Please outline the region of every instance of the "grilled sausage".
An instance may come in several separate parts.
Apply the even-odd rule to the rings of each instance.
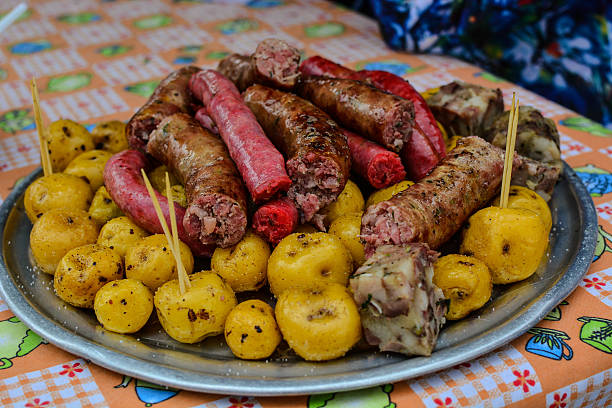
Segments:
[[[254,201],[259,202],[266,201],[280,192],[286,192],[292,182],[285,169],[285,162],[283,157],[267,137],[252,112],[248,109],[234,84],[218,72],[213,70],[204,70],[193,76],[190,82],[190,88],[196,96],[201,100],[218,129],[221,137],[225,143]]]
[[[161,81],[149,99],[134,115],[127,124],[126,131],[128,142],[131,148],[144,152],[151,133],[164,118],[178,112],[193,113],[192,107],[195,101],[189,90],[188,85],[190,79],[192,75],[201,69],[194,66],[187,66],[174,71]]]
[[[197,238],[205,245],[216,245],[226,247],[236,244],[244,235],[247,225],[247,211],[246,194],[242,180],[221,139],[199,125],[195,119],[184,113],[177,113],[164,119],[155,131],[151,133],[147,149],[148,153],[166,165],[184,185],[188,205],[183,220],[183,225],[190,237]]]
[[[292,89],[299,75],[299,69],[300,51],[292,47],[282,40],[276,39],[266,39],[259,43],[254,53],[250,57],[237,54],[232,54],[221,61],[217,70],[232,81],[241,92],[251,85],[257,83],[276,88],[286,90]]]
[[[319,210],[337,198],[347,182],[351,166],[350,153],[345,136],[335,122],[326,114],[311,103],[292,94],[286,93],[259,85],[253,85],[244,92],[245,103],[251,109],[271,140],[287,158],[287,168],[292,184],[287,194],[296,204],[300,211],[302,222],[310,221]]]
[[[376,142],[395,152],[399,152],[408,141],[412,133],[414,118],[414,111],[413,104],[406,100],[359,81],[348,79],[339,79],[319,77],[308,77],[300,80],[296,86],[297,94],[308,100],[327,113],[345,127],[368,139]]]
[[[361,236],[366,245],[366,255],[371,255],[377,247],[386,244],[401,245],[416,242],[427,243],[431,248],[436,249],[456,233],[471,214],[486,204],[498,193],[502,178],[504,159],[504,151],[475,136],[461,138],[456,146],[432,173],[414,185],[391,198],[368,208],[362,219]]]
[[[144,153],[136,150],[126,150],[112,156],[107,162],[104,171],[104,177],[105,185],[111,197],[120,209],[134,221],[137,225],[151,233],[164,233],[157,217],[153,203],[148,193],[141,174],[141,169],[147,170],[150,165]],[[179,222],[177,227],[180,240],[187,244],[196,256],[211,256],[215,246],[205,245],[198,239],[187,234],[183,225]],[[156,192],[156,196],[168,225],[170,225],[169,211],[167,198]],[[178,220],[183,220],[185,209],[175,203],[175,213]]]

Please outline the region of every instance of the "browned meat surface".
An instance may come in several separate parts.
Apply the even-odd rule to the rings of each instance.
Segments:
[[[397,352],[409,355],[430,355],[436,343],[440,328],[445,323],[446,304],[442,291],[432,283],[433,275],[433,263],[439,255],[425,244],[416,243],[405,246],[382,246],[351,276],[350,287],[360,312],[365,339],[370,345],[378,345],[380,350]]]
[[[561,163],[557,166],[520,156],[516,155],[513,162],[513,167],[511,185],[517,185],[526,187],[536,192],[547,201],[549,201],[553,193],[554,188],[560,176],[562,167]]]
[[[441,87],[438,92],[427,99],[427,103],[435,117],[447,130],[450,134],[462,136],[473,135],[484,137],[486,132],[493,122],[504,110],[503,97],[500,89],[493,89],[458,81],[454,81]]]
[[[381,90],[358,80],[320,77],[301,78],[296,87],[296,93],[303,98],[308,100],[327,113],[342,126],[397,153],[401,151],[402,147],[407,143],[412,133],[415,114],[412,102]]]
[[[272,142],[287,157],[286,168],[292,183],[286,195],[297,204],[303,222],[310,221],[319,210],[334,200],[344,188],[350,172],[351,162],[349,149],[345,135],[335,122],[326,114],[311,103],[294,95],[259,85],[253,85],[244,92],[243,98]]]
[[[147,148],[148,153],[166,165],[179,179],[184,186],[188,204],[183,221],[184,228],[190,236],[199,238],[203,244],[215,244],[221,247],[226,247],[236,244],[244,235],[247,225],[247,216],[246,191],[241,178],[222,140],[217,136],[200,126],[195,119],[184,113],[178,113],[164,119],[151,135]]]

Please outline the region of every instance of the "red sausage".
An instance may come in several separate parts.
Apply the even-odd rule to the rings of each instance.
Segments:
[[[444,141],[432,114],[423,98],[409,83],[400,77],[383,71],[360,71],[356,72],[319,56],[307,58],[300,66],[301,73],[305,76],[318,75],[361,80],[366,81],[379,88],[409,100],[413,102],[415,113],[415,124],[412,136],[400,153],[407,174],[410,179],[417,181],[433,170],[437,165],[440,159],[446,155]]]
[[[104,171],[104,179],[105,185],[110,195],[120,209],[132,219],[137,225],[151,233],[164,233],[157,217],[154,207],[143,180],[140,171],[149,167],[149,163],[144,154],[136,150],[126,150],[112,156],[107,162]],[[175,203],[175,211],[179,236],[180,240],[187,244],[196,256],[211,256],[215,247],[203,245],[197,238],[191,238],[186,232],[181,221],[184,217],[185,209]],[[169,211],[167,198],[156,192],[156,196],[168,225],[170,225]]]
[[[406,174],[400,158],[397,154],[386,149],[381,146],[343,128],[343,131],[346,136],[351,154],[352,164],[352,170],[363,177],[376,189],[380,189],[396,183],[404,179]]]
[[[218,129],[221,137],[228,148],[230,155],[235,163],[254,201],[259,202],[266,201],[278,193],[287,191],[291,183],[286,171],[284,158],[267,137],[253,114],[244,103],[235,85],[221,74],[213,70],[204,70],[191,77],[190,88],[197,98],[201,100]]]
[[[275,245],[279,243],[282,239],[292,233],[298,225],[298,211],[294,203],[286,197],[282,197],[271,201],[259,207],[253,216],[253,220],[252,227],[254,231],[268,242]]]

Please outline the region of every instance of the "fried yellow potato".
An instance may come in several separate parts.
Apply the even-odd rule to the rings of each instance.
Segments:
[[[142,238],[133,245],[127,248],[125,256],[126,277],[136,279],[141,281],[153,291],[165,283],[173,279],[177,279],[177,269],[175,259],[171,249],[168,245],[165,235],[161,234],[156,234]],[[192,253],[188,246],[179,240],[180,255],[187,274],[193,273],[194,259]]]
[[[91,132],[93,139],[95,149],[104,150],[113,153],[117,153],[129,148],[126,133],[126,124],[120,121],[112,120],[113,121],[103,122],[97,125]]]
[[[53,172],[62,172],[70,162],[77,156],[82,153],[94,149],[93,139],[91,135],[84,126],[68,119],[62,119],[51,123],[47,130],[47,145],[51,161]]]
[[[80,154],[73,159],[64,170],[64,173],[73,175],[82,178],[88,182],[93,192],[96,191],[104,184],[103,173],[106,163],[112,155],[111,153],[101,150],[91,150]]]
[[[306,223],[307,224],[301,224],[297,226],[294,232],[297,233],[307,233],[305,234],[320,232],[317,228],[310,224]]]
[[[161,165],[152,170],[148,175],[150,181],[155,190],[159,191],[160,193],[165,194],[166,186],[165,177],[165,173],[168,173],[171,186],[174,185],[179,184],[179,180],[173,175],[165,165]]]
[[[75,209],[87,211],[92,200],[93,193],[88,183],[79,177],[61,173],[56,173],[36,179],[27,187],[24,198],[24,204],[26,213],[32,224],[46,211],[57,208]]]
[[[105,284],[96,294],[94,300],[94,309],[97,320],[107,330],[119,333],[134,333],[141,329],[147,322],[153,310],[153,296],[150,290],[140,281],[133,279],[119,279]]]
[[[172,280],[164,284],[155,292],[154,303],[160,323],[169,336],[182,343],[196,343],[207,337],[223,333],[226,319],[229,313],[237,304],[236,298],[230,286],[223,281],[217,274],[207,271],[203,271],[189,276],[192,287],[181,296],[178,279]]]
[[[83,245],[95,243],[98,235],[99,228],[97,224],[85,211],[76,209],[63,209],[57,208],[45,212],[34,225],[30,234],[30,245],[33,257],[38,267],[44,272],[54,274],[59,262],[66,253],[72,249]]]
[[[252,291],[257,290],[265,284],[268,259],[270,255],[270,250],[268,244],[260,237],[249,230],[242,239],[234,246],[227,248],[223,248],[217,247],[212,255],[211,264],[211,269],[222,277],[232,288],[234,292]]]
[[[277,297],[285,290],[292,287],[310,288],[316,285],[333,282],[346,286],[350,275],[353,271],[351,254],[338,237],[327,233],[318,232],[309,234],[295,233],[284,238],[276,247],[269,258],[267,274],[271,291]]]
[[[284,338],[292,349],[300,356],[306,360],[313,361],[322,361],[342,357],[361,337],[361,322],[357,306],[345,287],[334,282],[320,287],[310,288],[292,288],[283,292],[278,299],[275,310],[278,325]]]
[[[550,232],[552,225],[552,218],[550,209],[546,201],[537,193],[525,187],[519,186],[511,186],[508,199],[508,208],[518,208],[527,209],[533,211],[539,215],[545,225],[547,231]],[[494,202],[494,206],[499,206],[500,198],[498,197]]]
[[[364,245],[362,243],[359,237],[360,233],[362,212],[358,212],[340,216],[332,223],[329,229],[329,233],[337,236],[350,252],[353,260],[354,268],[361,266],[365,261]]]
[[[333,202],[323,209],[321,213],[326,216],[326,222],[330,224],[339,217],[346,214],[357,212],[362,212],[364,209],[364,198],[358,186],[350,180],[348,180],[343,190]]]
[[[548,244],[548,232],[540,217],[533,211],[524,209],[489,207],[479,211],[470,217],[463,235],[460,251],[463,255],[473,256],[486,264],[491,272],[493,284],[506,284],[526,279],[536,271],[546,251]]]
[[[171,186],[173,201],[184,208],[187,207],[187,201],[184,188],[182,184],[177,184]],[[166,197],[167,197],[165,187],[164,188],[162,192],[161,190],[161,194]]]
[[[54,286],[55,292],[62,300],[76,307],[89,308],[94,308],[94,301],[97,291],[108,282],[123,278],[123,264],[118,254],[109,248],[101,245],[93,244],[88,244],[71,249],[66,253],[59,263],[54,278]]]
[[[123,259],[125,256],[128,249],[134,246],[143,238],[149,235],[148,232],[138,226],[126,216],[120,216],[112,219],[103,225],[98,236],[97,243],[114,249]]]
[[[102,185],[95,193],[88,211],[91,216],[98,224],[102,225],[112,219],[123,215],[123,213],[112,199],[106,188]]]
[[[450,320],[457,320],[466,316],[471,312],[481,307],[490,299],[492,291],[492,284],[491,275],[486,264],[476,258],[457,254],[451,254],[440,258],[434,263],[434,272],[433,283],[443,291],[444,297],[450,301],[447,313],[446,318]]]
[[[261,359],[269,357],[275,350],[278,345],[281,341],[282,337],[274,316],[274,311],[271,306],[260,300],[249,300],[239,304],[231,311],[226,319],[224,333],[226,342],[233,354],[239,358],[251,360]]]
[[[403,180],[393,185],[383,189],[373,192],[369,197],[367,201],[365,206],[366,208],[377,203],[388,200],[395,195],[404,190],[405,190],[415,183],[411,181],[407,180]]]

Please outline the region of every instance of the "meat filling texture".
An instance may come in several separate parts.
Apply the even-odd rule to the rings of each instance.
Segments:
[[[231,246],[238,242],[243,236],[247,222],[246,216],[237,203],[223,196],[216,194],[211,194],[198,197],[195,202],[191,203],[186,210],[185,216],[183,220],[184,226],[188,233],[193,236],[198,236],[201,242],[207,244],[216,244],[222,247]]]

